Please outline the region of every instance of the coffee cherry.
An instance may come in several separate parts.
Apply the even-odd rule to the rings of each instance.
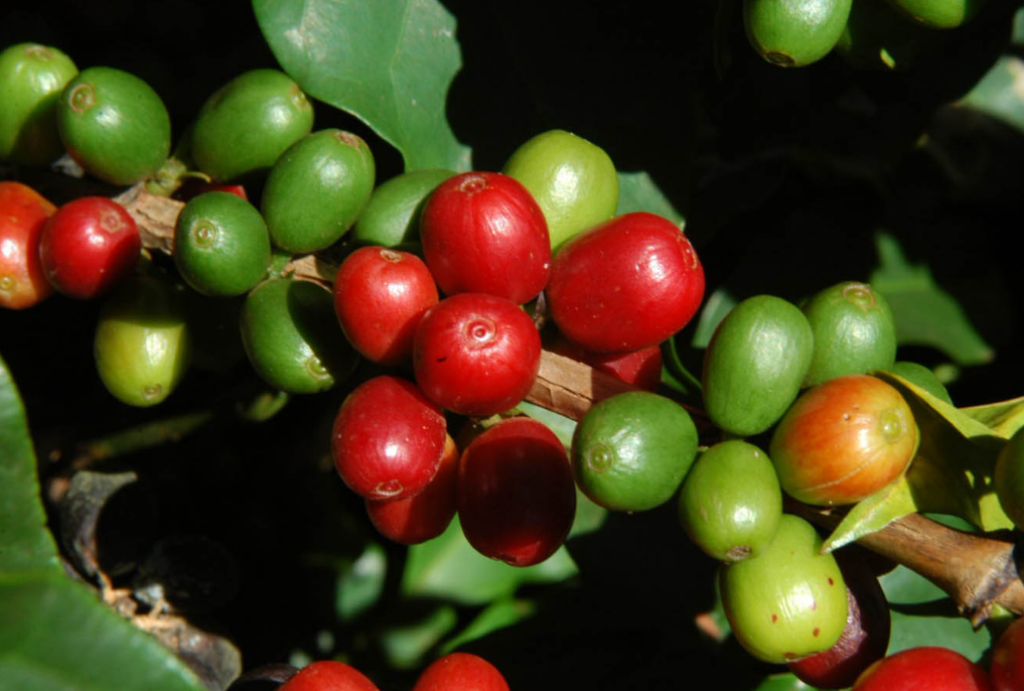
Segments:
[[[830,380],[808,390],[797,399],[776,426],[770,442],[769,453],[784,491],[797,500],[816,505],[828,506],[855,503],[881,490],[903,474],[917,451],[920,433],[909,405],[894,387],[871,375],[848,375]]]
[[[770,663],[784,663],[826,650],[837,642],[845,627],[848,610],[846,587],[839,567],[831,554],[821,552],[822,540],[812,525],[797,516],[784,513],[774,538],[761,554],[720,566],[719,585],[724,610],[737,641],[754,657]]]
[[[11,309],[25,309],[39,303],[54,291],[45,274],[39,255],[39,245],[42,228],[46,220],[56,211],[57,207],[33,189],[17,181],[0,181],[0,307]]]
[[[138,263],[142,246],[141,239],[135,220],[122,205],[106,197],[89,196],[75,199],[61,206],[43,225],[39,241],[39,256],[46,277],[56,290],[66,296],[84,300],[100,296],[128,277]]]
[[[420,218],[420,237],[425,260],[442,292],[450,296],[459,293],[483,293],[509,299],[512,303],[522,304],[535,298],[546,285],[551,269],[551,252],[547,227],[543,213],[528,190],[514,178],[495,172],[469,172],[451,178],[438,185],[426,202]]]
[[[665,503],[674,495],[696,456],[698,440],[697,430],[688,412],[675,401],[650,392],[637,391],[618,394],[603,400],[590,409],[577,426],[573,437],[571,457],[575,478],[580,489],[594,502],[609,509],[623,511],[644,511]]]
[[[139,275],[130,279],[106,297],[100,309],[94,340],[94,358],[99,377],[109,392],[119,400],[129,405],[141,407],[153,406],[165,400],[177,387],[189,367],[191,348],[190,336],[186,322],[183,299],[179,291],[161,279]]]
[[[210,191],[191,198],[180,213],[175,226],[173,253],[175,264],[185,281],[196,291],[209,296],[236,296],[246,293],[265,277],[271,258],[271,247],[266,225],[257,209],[238,195],[223,191]]]
[[[480,553],[515,566],[527,566],[545,561],[562,545],[572,525],[575,514],[576,496],[571,467],[565,449],[553,432],[540,422],[531,418],[517,417],[502,420],[475,437],[464,450],[460,463],[458,483],[458,513],[466,539]]]
[[[435,282],[425,263],[416,255],[396,249],[369,246],[357,249],[345,258],[336,274],[333,290],[335,311],[342,331],[358,352],[371,361],[386,365],[397,365],[411,360],[416,329],[427,310],[437,304],[439,297]]]
[[[424,396],[414,383],[396,376],[380,375],[359,385],[345,398],[334,420],[331,449],[336,469],[347,486],[363,498],[371,500],[399,499],[417,496],[437,474],[442,459],[446,436],[446,421],[440,408]]]
[[[374,186],[376,171],[374,158],[365,140],[352,133],[334,128],[308,134],[289,146],[276,160],[270,170],[262,193],[260,208],[265,218],[272,242],[277,247],[291,253],[314,252],[328,247],[336,242],[349,230],[368,202]]]
[[[704,402],[708,415],[715,424],[733,435],[748,436],[766,431],[782,416],[797,397],[803,379],[812,359],[814,340],[810,326],[798,308],[781,298],[769,295],[759,295],[742,300],[718,325],[705,352],[702,373]]]
[[[540,337],[530,317],[516,304],[504,298],[478,293],[461,293],[442,300],[422,316],[414,338],[413,363],[416,380],[427,396],[448,410],[464,415],[487,416],[507,411],[523,400],[531,388],[539,370],[541,350]]]
[[[278,691],[379,691],[378,687],[367,677],[355,668],[350,665],[335,660],[318,660],[308,664],[293,675],[279,687]]]
[[[761,554],[772,541],[782,518],[782,493],[775,470],[767,454],[755,446],[741,440],[728,440],[712,446],[698,456],[683,482],[678,505],[681,524],[691,540],[709,555],[723,562],[736,561]]]
[[[696,313],[704,294],[704,273],[695,251],[682,231],[669,220],[651,213],[637,212],[622,215],[579,234],[563,245],[554,258],[550,280],[545,291],[551,318],[566,337],[592,351],[609,353],[631,351],[659,344],[685,326]]]
[[[4,104],[0,111],[0,159],[35,166],[46,166],[64,153],[64,147],[59,136],[56,119],[57,107],[61,92],[67,83],[78,74],[78,69],[72,60],[58,48],[32,43],[18,43],[5,48],[0,54],[0,91]]]
[[[865,374],[875,370],[889,370],[895,362],[897,344],[895,323],[892,311],[884,296],[868,284],[852,281],[847,281],[829,287],[816,293],[803,305],[802,310],[812,330],[814,342],[813,355],[802,386],[809,387],[839,376],[850,374]]]
[[[499,670],[492,664],[480,656],[463,652],[452,652],[432,662],[418,677],[412,691],[509,691],[509,685]]]
[[[239,323],[244,349],[253,368],[264,381],[276,389],[290,393],[314,393],[328,390],[349,377],[357,366],[359,357],[337,326],[330,289],[310,281],[276,278],[262,282],[249,292],[242,307]]]
[[[228,182],[244,176],[267,171],[288,147],[311,131],[314,113],[312,104],[299,86],[285,73],[275,69],[261,68],[245,72],[232,79],[209,96],[196,116],[192,132],[190,152],[200,170],[220,182]]]
[[[411,497],[395,499],[366,500],[366,509],[371,522],[383,536],[395,542],[411,545],[421,543],[439,536],[449,525],[456,512],[456,487],[459,453],[453,439],[447,434],[440,464],[434,476],[419,494]]]
[[[130,73],[110,67],[90,67],[68,82],[62,93],[57,112],[60,137],[69,154],[91,175],[113,185],[131,185],[154,174],[169,157],[171,144],[171,125],[169,113],[159,95],[143,80]]]

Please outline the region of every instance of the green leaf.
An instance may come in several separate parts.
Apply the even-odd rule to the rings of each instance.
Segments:
[[[905,567],[899,566],[884,575],[879,580],[892,611],[892,626],[888,653],[892,654],[909,648],[925,645],[939,645],[957,650],[972,660],[978,660],[991,644],[991,636],[984,627],[974,630],[969,621],[958,613],[952,600],[934,583]]]
[[[511,626],[532,616],[537,610],[537,604],[531,600],[508,598],[503,598],[493,602],[485,608],[456,635],[445,642],[440,648],[440,654],[447,654],[472,641],[487,635],[497,630]]]
[[[718,325],[733,308],[740,302],[724,288],[718,288],[708,296],[701,311],[691,345],[696,348],[706,348]]]
[[[282,68],[312,97],[353,114],[402,153],[406,171],[434,167],[462,171],[470,169],[470,149],[457,140],[446,119],[446,99],[449,87],[463,63],[454,18],[437,0],[377,0],[371,3],[352,0],[252,0],[259,27]]]
[[[498,598],[512,595],[520,585],[528,583],[552,583],[562,581],[576,574],[578,569],[564,547],[540,564],[526,567],[515,567],[483,556],[472,547],[466,539],[456,516],[443,534],[428,542],[410,547],[401,587],[402,594],[409,597],[435,597],[466,605],[481,605]]]
[[[391,665],[398,668],[408,669],[419,666],[423,656],[457,625],[458,615],[454,607],[448,604],[441,604],[432,608],[423,616],[414,621],[388,627],[379,635],[380,643]]]
[[[350,622],[376,604],[383,592],[386,575],[387,560],[384,550],[380,545],[371,543],[349,568],[340,570],[337,584],[335,609],[341,621]]]
[[[882,529],[891,522],[902,516],[915,512],[917,508],[905,475],[881,491],[858,502],[846,515],[825,541],[822,550],[829,551],[837,549],[866,535]]]
[[[961,100],[960,104],[988,114],[1020,130],[1024,130],[1024,60],[1014,55],[1002,55],[991,68]]]
[[[879,232],[876,236],[876,245],[879,257],[879,266],[872,272],[869,282],[887,298],[893,311],[896,323],[898,342],[902,345],[920,345],[933,347],[941,351],[962,366],[983,364],[993,359],[994,351],[977,332],[956,300],[936,284],[927,266],[911,264],[906,258],[897,240],[887,233]]]
[[[918,511],[956,515],[985,530],[1012,528],[1012,524],[999,506],[992,484],[992,476],[996,457],[1005,440],[994,433],[985,425],[905,379],[888,372],[876,372],[878,376],[898,389],[910,406],[920,431],[920,447],[907,473],[907,480]]]
[[[619,203],[616,211],[617,215],[638,211],[644,211],[660,215],[683,227],[685,222],[682,216],[657,186],[646,172],[641,171],[629,173],[619,172]]]
[[[143,632],[105,606],[83,585],[72,581],[62,573],[37,571],[0,574],[0,681],[0,691],[111,691],[206,691],[204,687],[187,667],[151,636]]]
[[[1024,396],[1005,401],[969,407],[961,408],[962,413],[983,424],[1000,437],[1008,439],[1019,429],[1024,426]]]
[[[18,392],[4,361],[0,357],[0,573],[16,570],[59,570],[56,545],[46,526],[47,521],[41,500],[37,475],[35,451],[29,431],[25,411]]]

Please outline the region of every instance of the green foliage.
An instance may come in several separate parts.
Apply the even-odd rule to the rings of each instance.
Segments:
[[[462,65],[454,18],[437,0],[403,0],[375,3],[340,3],[327,0],[313,0],[297,3],[286,0],[254,0],[253,6],[263,34],[282,67],[310,96],[356,115],[403,154],[406,170],[441,167],[461,171],[470,169],[469,149],[458,141],[446,120],[445,106],[449,85]]]
[[[0,601],[0,688],[4,691],[102,691],[113,688],[165,691],[199,691],[203,688],[190,670],[152,637],[133,627],[79,583],[72,581],[59,565],[52,535],[47,531],[36,473],[36,461],[22,403],[5,364],[0,359],[0,450],[0,487]]]

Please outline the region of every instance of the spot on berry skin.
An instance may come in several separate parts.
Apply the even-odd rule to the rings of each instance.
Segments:
[[[461,192],[471,195],[484,190],[487,189],[487,181],[483,176],[475,175],[466,177],[459,185],[457,189]]]
[[[828,580],[829,585],[832,586],[834,585],[834,581],[832,577],[829,577]]]
[[[820,633],[820,628],[816,627],[813,630],[813,635],[814,637],[818,637]]]
[[[813,600],[811,610],[814,611],[816,611],[817,607],[817,602]]]
[[[381,482],[374,488],[374,492],[375,497],[384,499],[395,496],[402,492],[403,486],[401,482],[397,479],[392,479],[390,480]]]
[[[777,622],[778,618],[778,615],[775,613],[774,612],[771,616],[771,620],[773,624]]]

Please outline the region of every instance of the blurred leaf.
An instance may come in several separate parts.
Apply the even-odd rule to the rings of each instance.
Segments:
[[[646,172],[641,171],[629,173],[619,172],[619,203],[616,211],[617,215],[638,211],[644,211],[660,215],[683,228],[685,224],[683,217],[661,191]]]
[[[969,92],[961,99],[960,104],[978,110],[996,118],[1020,130],[1024,130],[1024,59],[1011,55],[1003,55]]]
[[[719,288],[708,297],[700,314],[697,325],[691,344],[694,348],[706,348],[718,325],[733,308],[738,304],[738,300],[734,297],[725,288]]]
[[[340,571],[337,585],[336,610],[341,621],[346,622],[351,621],[370,608],[377,602],[383,591],[387,564],[385,552],[380,545],[371,543],[349,568]]]
[[[550,583],[562,581],[578,573],[577,567],[564,547],[542,563],[526,567],[515,567],[481,555],[466,541],[457,516],[442,535],[425,543],[410,547],[401,586],[402,593],[408,597],[433,597],[467,605],[479,605],[513,594],[520,585],[528,583]]]
[[[575,420],[526,401],[523,401],[516,406],[522,413],[543,423],[556,435],[568,452],[571,448],[572,438],[577,424]]]
[[[380,0],[370,3],[351,0],[253,0],[253,6],[261,31],[282,68],[312,97],[353,114],[401,152],[407,170],[436,167],[462,171],[470,169],[470,149],[457,141],[446,119],[446,98],[450,85],[463,63],[454,18],[437,0]]]
[[[919,511],[951,514],[962,518],[984,530],[992,530],[1014,527],[997,502],[991,479],[996,457],[1005,441],[980,422],[907,380],[887,372],[877,372],[878,376],[897,388],[909,404],[920,431],[920,446],[906,476],[913,499]]]
[[[978,365],[990,361],[994,355],[993,351],[977,332],[956,300],[936,284],[928,267],[909,263],[896,239],[887,233],[879,232],[875,236],[880,265],[872,272],[869,282],[887,298],[895,316],[898,342],[902,345],[917,345],[930,346],[940,350],[960,365]]]
[[[893,484],[879,492],[858,502],[846,515],[824,542],[823,551],[832,551],[864,536],[882,529],[895,519],[915,512],[917,508],[905,475]]]
[[[960,409],[962,413],[985,425],[994,433],[1007,440],[1019,429],[1024,426],[1024,396],[999,402],[963,408]]]
[[[952,600],[935,584],[902,565],[879,578],[881,585],[892,610],[892,627],[888,654],[923,645],[939,645],[955,649],[973,660],[978,660],[991,643],[990,633],[984,628],[974,630],[969,621],[958,614]]]
[[[204,687],[183,663],[148,634],[141,631],[103,604],[84,586],[71,580],[62,573],[23,572],[0,575],[0,685],[0,691],[107,691],[206,691]]]
[[[419,666],[424,655],[456,626],[458,618],[457,612],[451,605],[443,604],[435,607],[417,621],[402,625],[389,627],[379,635],[380,642],[391,665],[397,668],[407,669]]]
[[[530,600],[509,598],[503,598],[493,602],[485,608],[462,630],[443,644],[439,651],[442,655],[454,651],[469,642],[487,635],[495,631],[515,624],[533,615],[537,610],[537,604]]]
[[[0,489],[0,575],[7,571],[28,569],[39,570],[49,569],[56,571],[60,569],[55,542],[46,527],[47,521],[40,497],[40,489],[37,478],[35,451],[28,427],[25,411],[18,392],[4,361],[0,357]]]
[[[662,383],[667,385],[677,392],[684,401],[697,406],[703,406],[702,393],[702,383],[699,375],[694,375],[683,361],[678,346],[676,336],[671,336],[660,344],[662,359]]]

